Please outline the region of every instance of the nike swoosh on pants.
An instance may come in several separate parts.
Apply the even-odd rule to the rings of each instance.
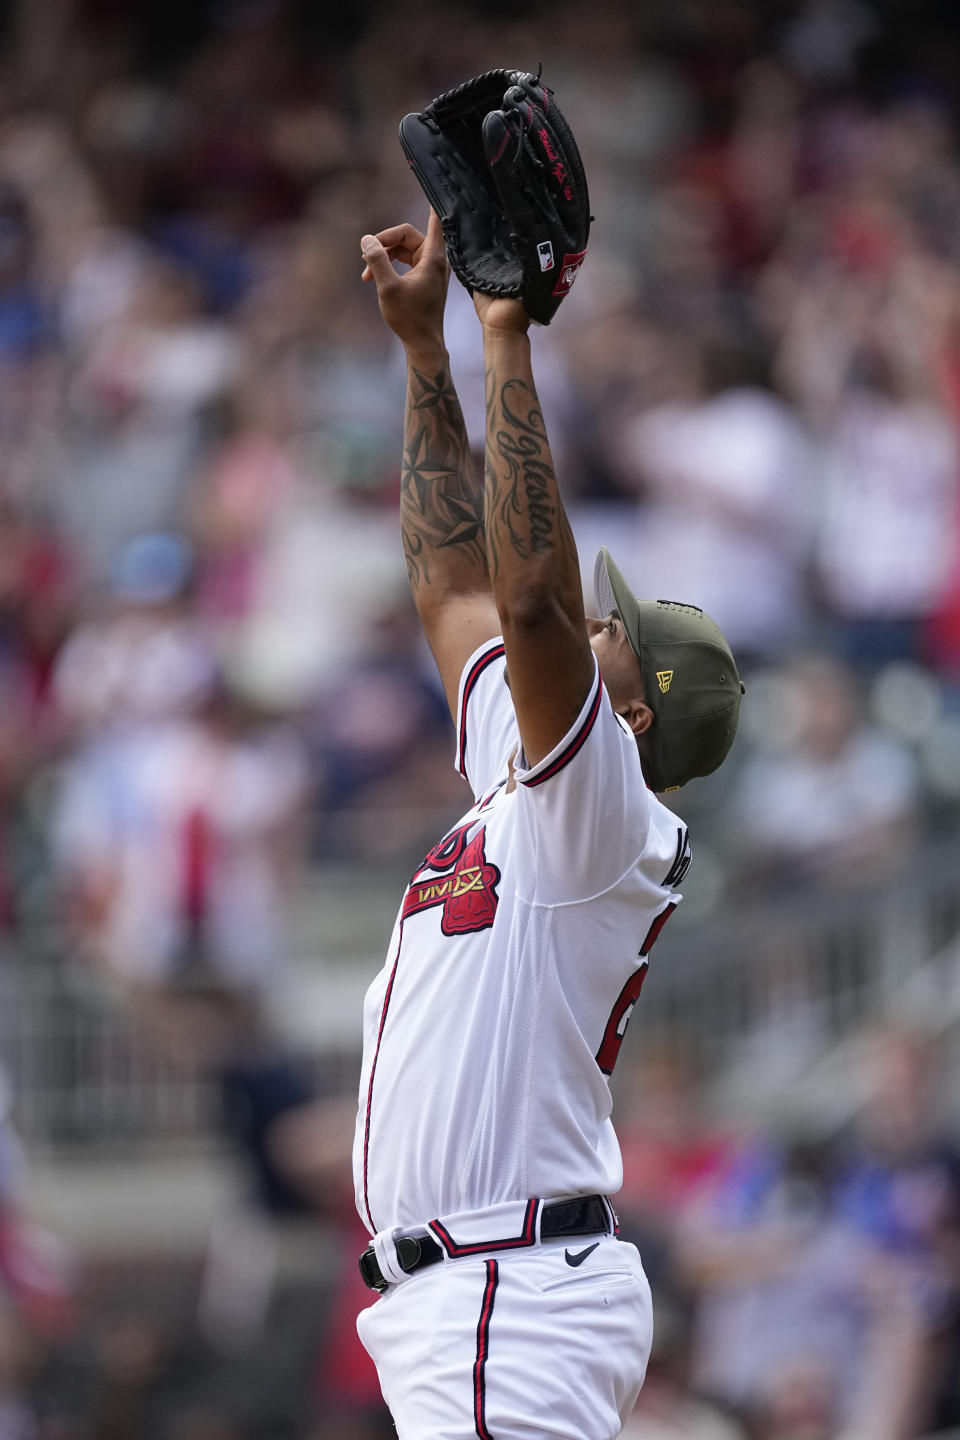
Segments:
[[[570,1250],[565,1250],[565,1257],[566,1261],[571,1267],[575,1267],[581,1264],[598,1246],[599,1242],[595,1242],[576,1254],[571,1254]]]

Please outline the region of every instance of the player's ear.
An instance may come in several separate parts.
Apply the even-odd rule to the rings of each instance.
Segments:
[[[629,702],[617,712],[626,720],[635,737],[646,733],[650,729],[654,718],[652,710],[642,698],[638,698]]]

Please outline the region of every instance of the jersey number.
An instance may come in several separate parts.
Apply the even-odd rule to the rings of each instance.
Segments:
[[[692,852],[687,827],[677,827],[677,845],[673,863],[667,875],[661,883],[664,888],[675,889],[681,884],[690,866],[692,858]]]
[[[615,1003],[607,1023],[602,1041],[595,1058],[599,1067],[604,1074],[611,1075],[617,1061],[627,1027],[647,974],[649,953],[667,921],[677,907],[675,902],[671,902],[654,918],[638,954],[644,963],[629,977]]]

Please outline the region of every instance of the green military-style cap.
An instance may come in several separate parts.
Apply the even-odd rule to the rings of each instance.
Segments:
[[[744,692],[729,645],[716,623],[696,606],[663,600],[637,600],[605,547],[601,548],[596,560],[594,583],[600,615],[618,614],[632,649],[640,663],[645,700],[653,714],[644,766],[648,783],[658,792],[678,788],[691,779],[713,773],[727,755],[736,733],[741,699]]]

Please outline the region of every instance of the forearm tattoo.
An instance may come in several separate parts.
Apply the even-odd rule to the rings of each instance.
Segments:
[[[463,570],[474,569],[486,579],[486,555],[484,535],[483,487],[471,455],[461,408],[447,367],[430,376],[411,366],[408,383],[401,489],[401,526],[405,560],[411,587],[415,592],[432,582],[431,566],[439,550],[457,551],[447,559]]]
[[[486,372],[487,404],[486,483],[487,549],[491,574],[496,576],[504,557],[504,547],[510,547],[520,559],[530,559],[558,549],[565,560],[575,551],[573,540],[558,494],[549,445],[535,392],[521,379],[500,380],[492,366]]]

